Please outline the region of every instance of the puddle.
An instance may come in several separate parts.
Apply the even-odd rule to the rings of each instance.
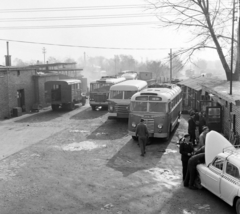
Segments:
[[[83,130],[71,130],[68,132],[75,133],[89,133],[89,131]]]
[[[196,212],[192,210],[184,209],[183,212],[183,214],[196,214]]]
[[[200,205],[202,204],[196,204],[194,207],[198,209],[207,211],[210,210],[210,205],[206,204]]]
[[[164,153],[163,154],[176,153],[177,153],[177,150],[166,149]]]
[[[76,151],[87,150],[91,150],[99,148],[104,148],[107,146],[105,145],[99,145],[93,142],[89,141],[85,141],[81,142],[76,142],[63,146],[62,147],[63,150],[68,151]]]

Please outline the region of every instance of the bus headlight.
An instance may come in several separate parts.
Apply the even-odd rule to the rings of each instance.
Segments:
[[[157,127],[160,129],[164,128],[163,127],[162,123],[161,125],[160,123]]]
[[[132,127],[135,128],[136,127],[136,123],[134,122],[132,122]]]
[[[109,107],[110,112],[111,111],[113,111],[113,106],[111,104]]]

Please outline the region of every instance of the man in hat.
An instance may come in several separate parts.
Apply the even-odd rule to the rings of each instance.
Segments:
[[[202,131],[202,132],[199,137],[199,148],[200,148],[205,145],[206,136],[209,131],[209,128],[207,126],[203,126]]]
[[[146,152],[145,149],[149,134],[146,126],[144,123],[144,119],[142,118],[140,121],[140,122],[137,127],[136,132],[136,136],[138,137],[138,141],[141,149],[141,156],[144,156]]]
[[[182,166],[183,182],[186,176],[187,171],[188,161],[193,154],[194,150],[192,143],[190,141],[190,136],[189,134],[185,134],[180,143],[180,146],[179,151],[181,155]]]

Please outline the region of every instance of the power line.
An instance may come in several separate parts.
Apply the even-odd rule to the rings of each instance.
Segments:
[[[63,44],[56,44],[50,43],[34,42],[28,41],[14,40],[4,39],[0,39],[0,41],[7,41],[21,43],[35,44],[42,45],[56,46],[67,47],[81,48],[98,49],[103,49],[126,50],[152,50],[156,51],[159,50],[169,50],[169,48],[127,48],[111,47],[104,47],[88,46],[71,45]],[[182,49],[180,48],[171,48],[174,49]]]
[[[8,13],[25,12],[38,12],[55,11],[67,11],[84,10],[98,10],[115,9],[133,8],[142,8],[148,6],[148,7],[151,5],[147,4],[139,4],[135,5],[123,5],[105,6],[95,6],[77,7],[65,7],[41,8],[32,8],[14,9],[2,9],[1,8],[0,13]]]
[[[141,25],[156,25],[160,23],[158,22],[134,22],[130,23],[113,23],[97,24],[93,24],[75,25],[55,25],[37,26],[14,26],[0,27],[0,30],[12,30],[29,29],[45,29],[62,28],[78,28],[95,27],[115,27],[124,26]]]

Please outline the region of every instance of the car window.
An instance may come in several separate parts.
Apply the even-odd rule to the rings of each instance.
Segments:
[[[217,157],[214,161],[212,165],[220,170],[224,169],[223,168],[224,159]]]
[[[228,162],[227,161],[226,173],[234,177],[239,179],[240,178],[239,173],[239,171],[237,167],[232,164]]]

